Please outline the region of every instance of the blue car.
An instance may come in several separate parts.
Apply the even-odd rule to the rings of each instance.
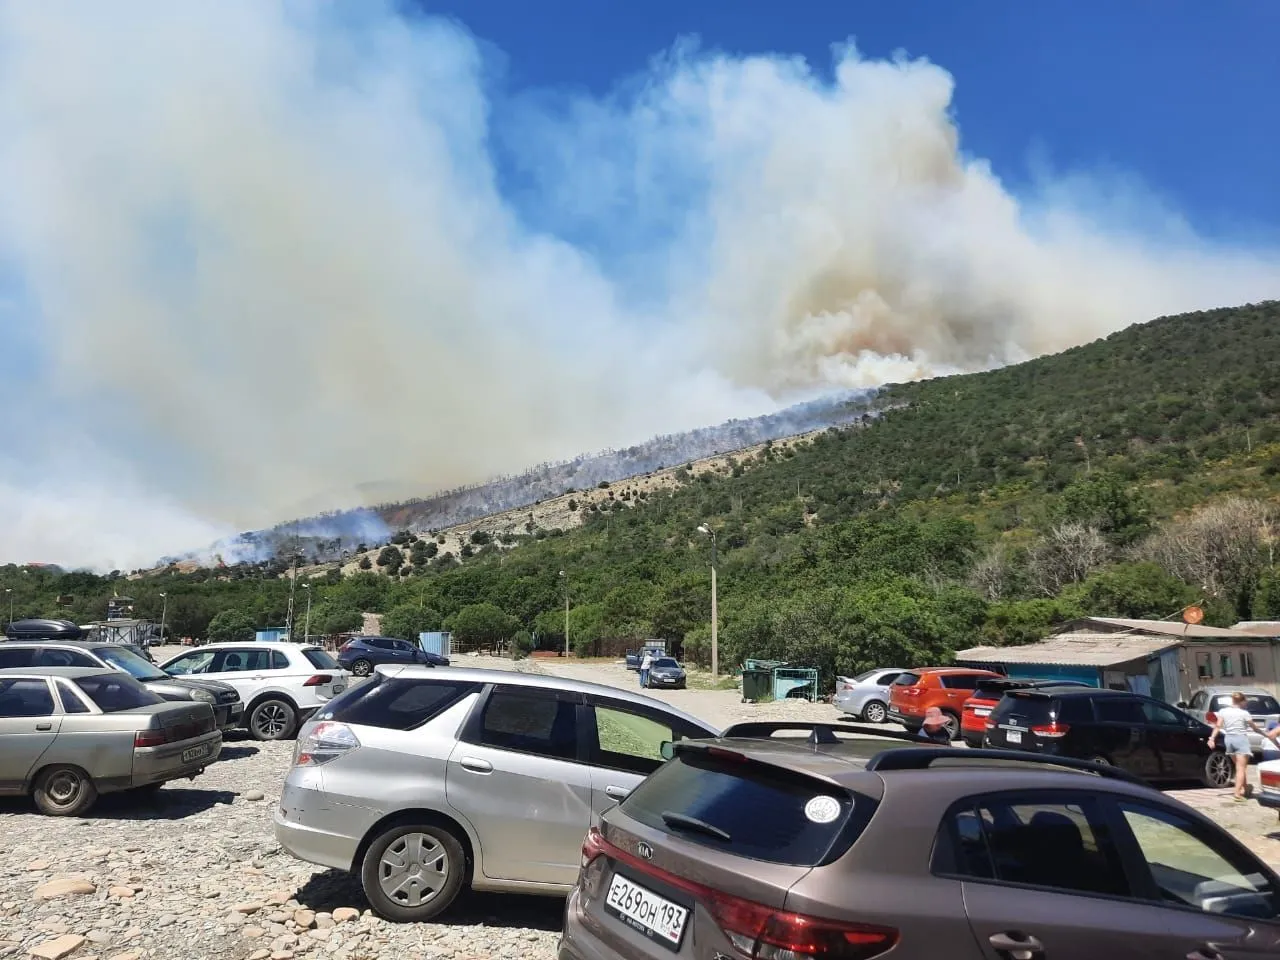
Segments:
[[[359,678],[370,675],[375,667],[380,664],[447,666],[451,663],[447,657],[425,651],[409,641],[389,637],[361,636],[352,639],[343,645],[338,652],[337,659],[340,666]]]

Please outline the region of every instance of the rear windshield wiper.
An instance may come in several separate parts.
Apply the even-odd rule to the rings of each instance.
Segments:
[[[665,811],[661,813],[662,820],[672,829],[682,829],[703,834],[725,842],[731,842],[731,837],[729,833],[711,824],[699,819],[672,811]]]

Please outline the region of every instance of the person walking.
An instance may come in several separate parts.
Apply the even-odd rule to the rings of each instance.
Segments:
[[[1261,730],[1246,709],[1247,697],[1240,691],[1231,694],[1232,705],[1218,709],[1214,726],[1207,742],[1210,749],[1215,749],[1217,737],[1221,732],[1225,753],[1233,759],[1235,767],[1235,786],[1233,800],[1243,803],[1247,798],[1246,786],[1247,766],[1253,754],[1248,735],[1250,729],[1275,741],[1275,732]]]
[[[639,680],[641,688],[647,688],[650,671],[653,663],[653,657],[651,651],[645,649],[642,659],[639,672]]]

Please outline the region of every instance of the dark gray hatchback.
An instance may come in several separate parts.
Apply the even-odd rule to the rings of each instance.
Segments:
[[[799,960],[806,957],[859,960],[888,956],[918,960],[1057,960],[1096,956],[1135,958],[1255,958],[1280,956],[1280,879],[1240,843],[1199,813],[1144,786],[1122,771],[1076,761],[991,751],[908,745],[840,725],[821,725],[810,740],[760,739],[763,724],[715,740],[677,742],[667,763],[600,819],[584,843],[580,878],[567,903],[559,960]]]

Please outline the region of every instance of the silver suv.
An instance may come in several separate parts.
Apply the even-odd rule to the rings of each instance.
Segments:
[[[714,728],[655,699],[610,687],[543,676],[487,670],[382,665],[370,680],[335,698],[299,731],[294,761],[274,815],[276,837],[284,849],[303,860],[358,874],[373,910],[391,921],[427,921],[447,908],[465,885],[478,890],[565,895],[576,881],[583,837],[596,820],[662,764],[663,742],[718,736]]]

